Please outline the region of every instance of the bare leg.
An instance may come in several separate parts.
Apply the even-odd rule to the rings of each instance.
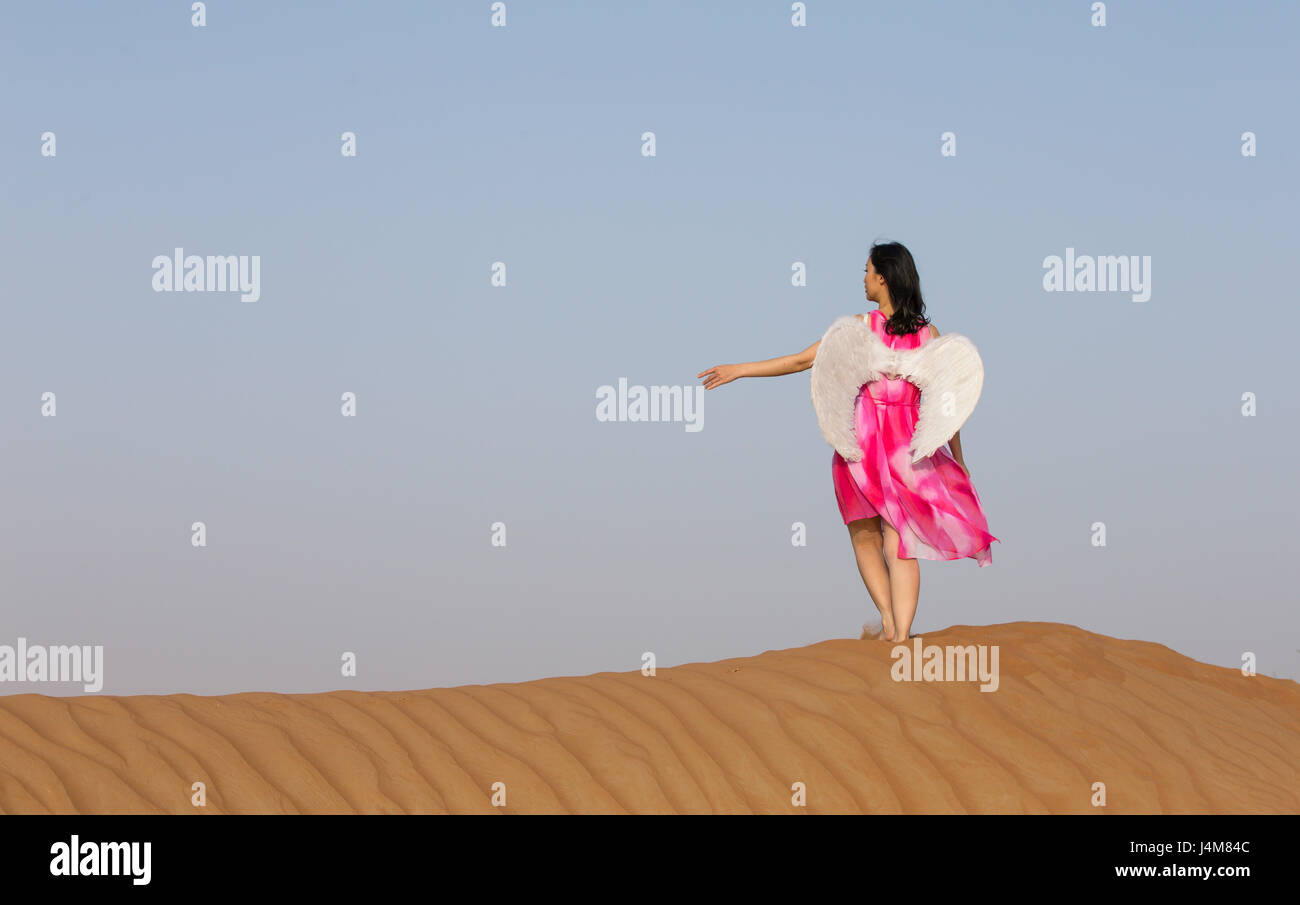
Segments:
[[[893,607],[895,631],[891,639],[899,642],[907,640],[918,604],[920,575],[919,562],[914,558],[899,558],[897,554],[899,537],[893,526],[883,522],[883,538],[884,556],[888,569],[890,588],[890,597]]]
[[[891,605],[891,595],[890,576],[882,550],[883,538],[881,531],[881,518],[877,517],[861,519],[849,523],[848,527],[860,574],[871,598],[881,614],[882,626],[881,639],[891,640],[895,630],[894,617]]]

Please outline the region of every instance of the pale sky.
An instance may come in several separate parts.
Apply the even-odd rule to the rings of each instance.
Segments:
[[[804,375],[737,382],[706,394],[698,432],[679,422],[599,422],[595,394],[603,384],[695,386],[704,367],[797,352],[842,314],[867,312],[861,274],[872,240],[897,239],[914,251],[933,323],[976,342],[987,367],[983,396],[961,439],[994,535],[993,565],[924,562],[916,631],[1033,620],[1159,643],[1202,661],[1235,668],[1250,650],[1263,674],[1300,678],[1300,638],[1292,570],[1300,422],[1293,369],[1300,9],[1272,3],[1111,4],[1106,27],[1090,26],[1088,4],[809,3],[808,27],[792,28],[788,4],[654,2],[510,4],[506,28],[492,28],[488,3],[209,5],[206,28],[191,27],[187,4],[13,4],[0,13],[5,300],[0,399],[5,467],[0,474],[0,644],[103,644],[106,694],[398,689],[634,670],[651,650],[661,666],[742,656],[856,635],[874,610],[858,577]],[[151,261],[180,247],[190,254],[259,256],[261,294],[153,292]],[[1076,254],[1150,257],[1150,294],[1044,291],[1044,258]],[[80,693],[79,685],[7,683],[0,692]],[[357,676],[340,674],[342,652],[357,654]],[[205,523],[207,547],[191,546],[193,522]],[[343,132],[356,134],[356,157],[340,154]],[[43,393],[55,393],[57,416],[41,417]],[[791,545],[793,523],[806,525],[808,546]],[[807,267],[807,286],[790,285],[795,262]],[[493,262],[505,263],[506,286],[492,286]],[[356,393],[356,417],[339,413],[347,392]],[[1106,524],[1106,547],[1092,545],[1094,522]]]

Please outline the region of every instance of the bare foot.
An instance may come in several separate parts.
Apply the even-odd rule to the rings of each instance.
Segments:
[[[863,625],[863,630],[859,640],[891,640],[894,632],[892,617],[888,621],[883,624],[873,623],[867,623]]]
[[[895,630],[894,620],[891,613],[886,614],[882,612],[882,629],[878,640],[890,640],[894,634]]]

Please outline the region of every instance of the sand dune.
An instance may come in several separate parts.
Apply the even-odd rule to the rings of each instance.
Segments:
[[[652,678],[631,672],[411,692],[363,693],[49,697],[29,694],[0,697],[0,811],[7,813],[491,813],[831,813],[1215,813],[1300,812],[1300,684],[1198,663],[1157,644],[1117,640],[1055,623],[1017,623],[984,627],[959,626],[923,636],[925,644],[998,644],[1000,683],[995,692],[981,692],[975,683],[893,681],[889,643],[836,640],[734,660],[660,668]],[[195,781],[206,784],[206,806],[191,804]],[[492,784],[505,783],[505,807],[492,805]],[[1091,805],[1096,782],[1105,783],[1106,807]],[[793,784],[806,788],[806,807],[792,805]]]

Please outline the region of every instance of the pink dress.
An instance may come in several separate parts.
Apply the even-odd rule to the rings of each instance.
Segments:
[[[908,449],[918,416],[919,388],[903,378],[877,380],[863,386],[855,403],[855,430],[864,455],[860,462],[848,463],[837,451],[832,458],[832,472],[839,509],[845,523],[878,515],[899,533],[898,557],[945,560],[973,557],[981,567],[991,564],[991,543],[998,539],[988,532],[988,524],[972,482],[944,445],[931,456],[913,465]],[[915,349],[932,339],[929,326],[903,337],[885,333],[885,316],[877,310],[870,313],[867,324],[889,347]]]

